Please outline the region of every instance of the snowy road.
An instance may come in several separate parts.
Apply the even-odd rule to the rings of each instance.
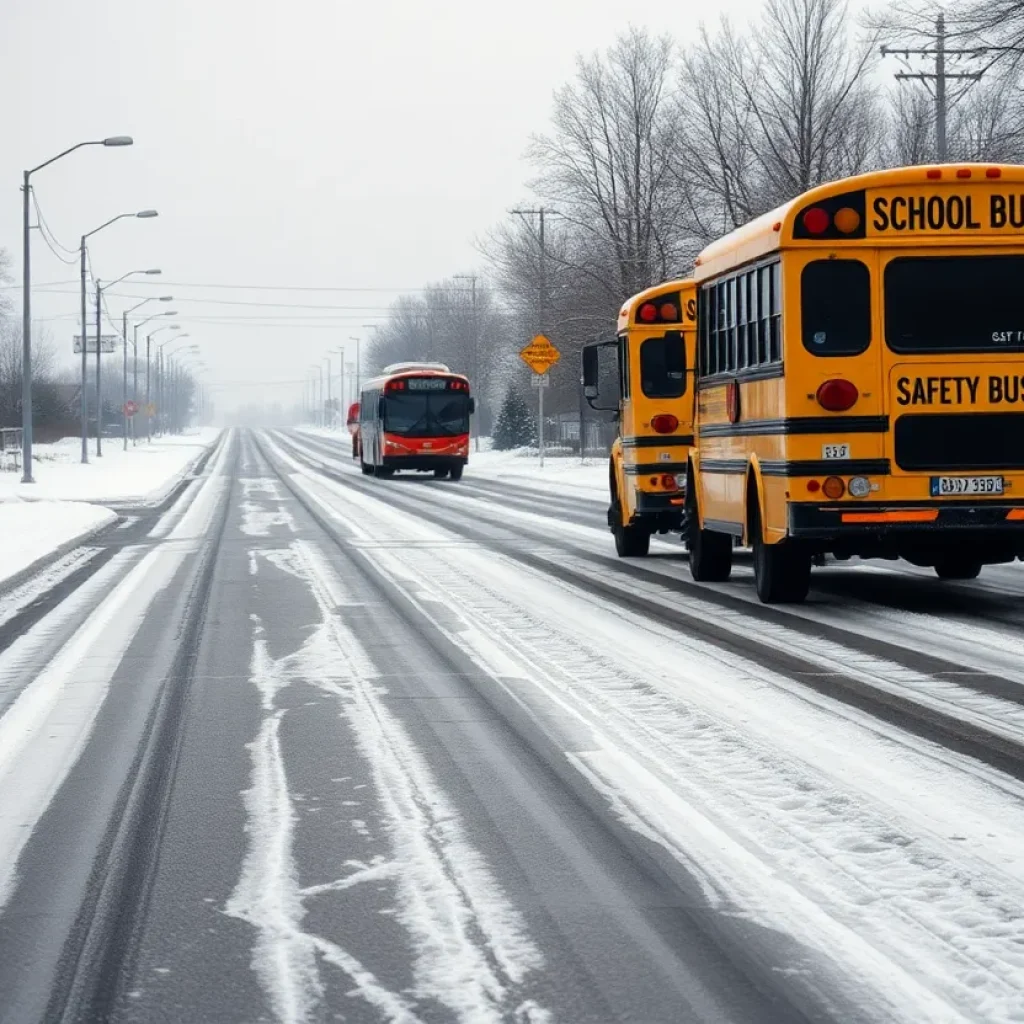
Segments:
[[[758,605],[743,561],[728,585],[693,584],[677,543],[655,543],[650,560],[615,560],[601,504],[589,497],[466,477],[462,482],[364,478],[329,440],[297,433],[232,433],[170,508],[130,521],[115,542],[73,553],[30,593],[0,602],[0,1021],[160,1022],[345,1021],[583,1024],[587,1022],[1024,1021],[1024,566],[988,569],[976,583],[946,584],[907,567],[879,565],[817,569],[809,603],[785,610]]]

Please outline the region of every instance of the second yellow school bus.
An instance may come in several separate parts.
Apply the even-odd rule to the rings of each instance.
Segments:
[[[764,602],[799,601],[806,596],[815,556],[904,558],[947,579],[973,579],[984,565],[1024,557],[1024,166],[942,164],[871,173],[818,187],[708,246],[697,260],[699,338],[697,434],[690,460],[688,528],[691,568],[697,580],[726,579],[737,537],[753,546],[756,592]]]
[[[693,440],[694,389],[693,384],[696,338],[696,294],[692,279],[666,282],[629,298],[620,308],[615,339],[589,345],[583,349],[583,377],[585,393],[592,406],[599,393],[598,348],[615,348],[616,358],[618,433],[609,457],[609,523],[619,557],[647,556],[652,533],[682,532],[689,451]]]

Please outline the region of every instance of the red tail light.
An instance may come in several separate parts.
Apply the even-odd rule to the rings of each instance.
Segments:
[[[832,412],[843,412],[851,408],[857,401],[859,397],[858,389],[853,383],[843,379],[837,378],[826,381],[820,385],[816,393],[817,402],[825,409]]]
[[[651,427],[656,433],[663,434],[669,434],[674,432],[678,429],[679,423],[678,419],[674,415],[668,414],[658,414],[653,417],[651,421]]]
[[[829,213],[821,207],[812,207],[803,214],[803,225],[810,234],[822,234],[829,228],[831,221]]]
[[[661,485],[664,489],[673,490],[677,490],[678,488],[675,476],[671,474],[664,474],[661,478]]]
[[[653,322],[657,319],[658,315],[657,309],[653,303],[646,303],[640,307],[638,314],[638,318],[643,321],[648,323]]]

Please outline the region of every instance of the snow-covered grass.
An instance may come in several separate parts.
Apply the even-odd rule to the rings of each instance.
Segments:
[[[607,497],[607,457],[590,456],[582,460],[578,454],[572,454],[560,449],[546,453],[542,467],[537,449],[520,448],[508,451],[482,450],[478,452],[471,450],[467,476],[513,482],[536,489],[553,490],[570,490],[581,495],[603,499]]]
[[[115,513],[104,507],[86,503],[57,501],[25,502],[15,498],[0,503],[0,535],[6,542],[0,548],[0,585],[5,584],[56,552],[66,549],[84,540],[116,519]]]
[[[0,502],[15,496],[27,500],[82,501],[100,504],[121,503],[156,502],[172,490],[196,457],[216,440],[220,430],[205,428],[185,435],[156,438],[148,444],[144,439],[124,452],[120,438],[104,438],[102,458],[95,458],[95,440],[89,440],[89,464],[80,463],[80,439],[67,437],[53,444],[34,446],[33,484],[22,484],[19,472],[0,473]]]

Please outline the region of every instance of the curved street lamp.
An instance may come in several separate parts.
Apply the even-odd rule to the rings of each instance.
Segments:
[[[65,150],[46,161],[23,172],[23,340],[22,389],[22,444],[23,472],[22,483],[33,483],[32,470],[32,368],[31,323],[31,283],[30,224],[31,175],[81,148],[89,146],[121,147],[134,145],[131,136],[113,136],[104,139],[83,141]],[[83,336],[86,331],[83,322]]]
[[[87,437],[87,423],[88,409],[86,385],[87,381],[87,336],[88,332],[86,306],[86,273],[87,239],[122,219],[129,218],[149,219],[159,215],[156,210],[144,210],[136,213],[123,213],[111,218],[93,230],[82,235],[80,244],[81,308],[82,339],[81,382],[81,436],[82,448],[81,463],[88,464]],[[100,367],[101,349],[99,327],[99,317],[97,314],[97,438],[100,434],[102,414],[100,387]],[[100,444],[98,440],[98,455],[100,452]]]
[[[136,310],[152,301],[169,302],[174,300],[172,295],[157,297],[153,296],[145,299],[122,313],[122,335],[124,342],[123,396],[127,397],[127,324],[128,316]],[[137,332],[140,324],[136,323],[134,327],[133,336],[133,381],[132,402],[137,405],[138,379],[137,354]],[[124,447],[127,451],[128,425],[128,416],[125,412],[124,421]],[[131,430],[133,446],[135,442],[134,415],[131,419]],[[154,314],[154,316],[165,315],[177,315],[175,312],[160,314]],[[148,322],[144,319],[142,323]]]
[[[143,269],[130,271],[113,281],[103,285],[96,279],[96,297],[95,308],[97,343],[97,423],[96,456],[102,458],[102,429],[101,378],[100,346],[99,341],[101,334],[101,301],[103,292],[132,276],[139,275],[158,275],[163,272],[159,269]],[[122,408],[124,447],[127,450],[127,415],[123,408],[127,398],[127,335],[125,329],[122,333],[123,347],[123,377]]]
[[[151,339],[164,330],[180,331],[180,325],[176,324],[160,326],[146,336],[146,409],[147,431],[147,442],[152,440],[152,416],[150,412],[151,404],[150,377],[151,355]]]

